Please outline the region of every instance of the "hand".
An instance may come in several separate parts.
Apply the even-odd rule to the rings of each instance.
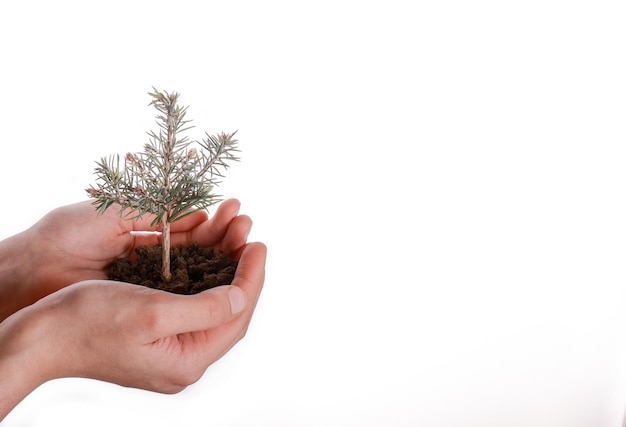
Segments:
[[[54,209],[29,229],[0,243],[0,268],[0,302],[0,321],[21,308],[47,295],[73,283],[86,280],[107,278],[106,269],[116,258],[133,257],[135,248],[142,245],[152,246],[161,242],[161,235],[156,233],[140,233],[160,231],[158,227],[149,226],[154,216],[146,215],[139,220],[125,220],[118,215],[118,206],[113,206],[99,217],[92,203],[87,201]],[[252,224],[249,217],[238,214],[240,203],[232,199],[223,202],[210,220],[204,211],[197,212],[172,224],[171,229],[172,246],[187,245],[196,242],[202,246],[216,247],[235,259],[239,258]]]
[[[232,285],[215,288],[190,296],[177,295],[125,283],[96,280],[86,281],[69,286],[16,313],[0,325],[0,421],[22,399],[42,383],[55,378],[68,377],[85,377],[166,393],[178,392],[201,377],[208,366],[218,359],[242,338],[245,334],[264,282],[266,247],[260,243],[251,243],[240,248],[239,265]]]

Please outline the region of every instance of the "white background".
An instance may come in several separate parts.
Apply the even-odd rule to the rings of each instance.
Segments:
[[[1,426],[454,426],[622,426],[626,405],[626,335],[625,226],[626,10],[621,1],[375,1],[257,2],[129,1],[85,2],[61,0],[9,2],[0,4],[0,177],[2,196],[0,238],[23,230],[54,207],[84,199],[96,159],[108,154],[140,151],[155,117],[146,93],[153,87],[180,92],[198,133],[239,130],[243,161],[232,168],[220,192],[239,199],[255,223],[251,239],[264,241],[269,247],[266,287],[246,339],[207,371],[199,382],[176,396],[166,396],[87,380],[63,379],[41,386],[15,409]]]

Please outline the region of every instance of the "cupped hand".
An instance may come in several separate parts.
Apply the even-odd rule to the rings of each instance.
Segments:
[[[33,274],[25,281],[34,301],[73,283],[86,280],[107,278],[106,269],[116,258],[133,257],[135,249],[142,245],[152,246],[161,243],[160,227],[150,226],[154,216],[148,214],[137,220],[126,220],[119,216],[117,206],[112,206],[102,215],[98,215],[91,202],[87,201],[54,209],[24,233],[22,237],[29,241]],[[221,250],[233,258],[238,259],[244,246],[252,224],[250,218],[244,215],[238,215],[240,204],[237,200],[232,199],[222,202],[214,216],[209,219],[206,211],[198,211],[172,224],[171,229],[172,246],[187,245],[196,242],[202,246],[210,246]]]
[[[0,324],[0,379],[3,385],[0,389],[0,420],[23,398],[42,383],[55,378],[68,377],[86,377],[128,386],[166,393],[177,392],[199,379],[210,364],[217,360],[245,335],[264,282],[266,247],[261,243],[249,243],[240,248],[240,261],[232,285],[214,288],[194,295],[178,295],[120,282],[93,280],[81,282],[64,288],[21,310]]]

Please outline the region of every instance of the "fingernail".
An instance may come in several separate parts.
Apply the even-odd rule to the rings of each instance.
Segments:
[[[244,309],[246,305],[247,297],[243,290],[235,286],[233,286],[229,289],[228,294],[231,306],[231,310],[232,314],[236,314],[240,313]]]

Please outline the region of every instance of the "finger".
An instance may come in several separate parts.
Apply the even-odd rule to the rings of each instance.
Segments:
[[[188,246],[194,242],[191,236],[194,229],[208,220],[208,215],[206,211],[200,210],[202,211],[197,211],[183,218],[172,223],[170,229],[171,235],[170,239],[172,247],[181,246],[179,245]],[[136,246],[144,245],[153,246],[162,243],[162,235],[158,234],[152,235],[136,236]]]
[[[183,218],[172,223],[171,228],[171,233],[189,231],[208,219],[208,215],[203,209],[190,214]],[[139,232],[144,231],[148,232],[161,231],[162,226],[157,224],[151,224],[155,218],[155,215],[149,214],[144,214],[139,218],[128,220],[124,220],[124,223],[126,231],[137,231]]]
[[[234,218],[229,225],[226,233],[218,247],[222,251],[235,260],[239,259],[246,244],[247,238],[252,227],[252,222],[251,218],[245,215],[241,215]]]
[[[265,267],[267,255],[267,248],[263,243],[257,242],[246,244],[243,249],[233,281],[232,285],[240,288],[246,293],[248,300],[247,310],[253,309],[257,301],[263,287],[265,278]]]
[[[176,295],[163,292],[155,295],[155,301],[152,306],[147,308],[147,321],[152,324],[152,335],[148,340],[153,341],[158,339],[184,333],[209,330],[229,322],[243,311],[247,305],[247,294],[235,286],[221,286],[193,295]]]
[[[171,224],[171,233],[175,233],[192,231],[193,229],[207,220],[208,216],[207,212],[203,210],[199,210],[181,219],[176,221]]]
[[[210,222],[208,220],[208,215],[206,211],[202,210],[197,211],[179,220],[173,222],[171,226],[171,233],[178,233],[188,231],[192,233],[187,239],[190,240],[195,237],[194,232],[197,234],[196,228],[204,222],[208,222],[210,230],[215,230],[227,223],[238,214],[240,203],[237,199],[230,199],[223,202],[218,208],[215,215]],[[125,231],[137,231],[139,232],[144,231],[148,232],[161,231],[162,226],[154,223],[155,215],[147,213],[138,218],[130,220],[125,220],[121,217]],[[187,241],[180,244],[189,244],[193,241]]]
[[[204,211],[197,211],[171,224],[172,241],[174,246],[181,245],[187,245],[191,243],[191,230],[206,221],[209,215]],[[148,232],[161,231],[161,225],[150,225],[150,218],[154,218],[154,216],[143,216],[142,218],[130,221],[125,221],[126,229],[129,233],[131,231],[138,232]],[[134,240],[133,247],[144,246],[154,246],[162,243],[162,238],[161,234],[137,234],[133,236]]]
[[[227,231],[230,222],[238,215],[240,207],[240,202],[235,199],[230,199],[225,201],[220,205],[212,218],[208,221],[195,228],[191,233],[190,237],[192,242],[196,242],[201,246],[213,246],[222,240]]]
[[[226,226],[225,231],[220,233],[221,239],[216,241],[215,236],[211,236],[206,233],[196,239],[192,237],[195,233],[186,233],[172,234],[171,238],[172,246],[187,245],[193,243],[197,243],[203,247],[212,247],[220,250],[233,259],[238,260],[240,256],[252,226],[252,220],[247,215],[240,215],[233,218]],[[204,230],[210,229],[208,223]]]

